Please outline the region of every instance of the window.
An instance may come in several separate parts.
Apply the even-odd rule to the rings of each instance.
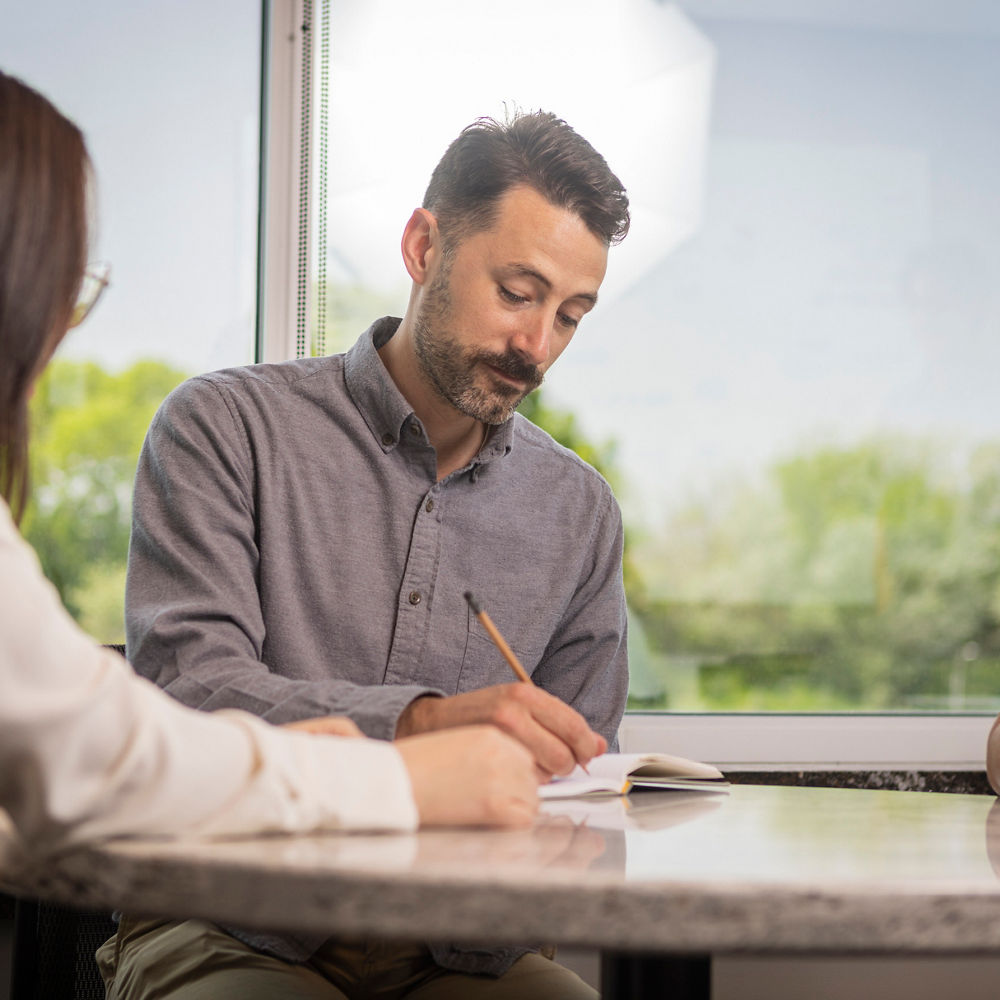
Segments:
[[[111,286],[92,317],[65,341],[34,400],[33,497],[23,527],[67,605],[90,632],[104,641],[121,640],[124,572],[135,461],[150,418],[167,391],[190,373],[253,361],[255,314],[259,123],[260,11],[234,0],[203,0],[154,5],[119,2],[24,4],[5,18],[0,40],[0,66],[42,92],[83,129],[96,169],[96,217],[92,256],[112,263]]]
[[[991,713],[1000,709],[1000,421],[991,390],[1000,314],[997,290],[1000,144],[994,126],[1000,102],[1000,18],[986,1],[951,10],[929,2],[894,4],[712,0],[510,4],[503,8],[341,0],[329,4],[329,70],[320,69],[321,12],[315,13],[313,114],[328,89],[328,164],[310,190],[315,231],[321,179],[327,244],[313,263],[313,309],[321,298],[327,350],[344,350],[377,314],[402,310],[407,291],[397,249],[399,234],[445,144],[470,120],[512,106],[555,110],[595,143],[631,190],[635,229],[613,258],[603,299],[540,390],[545,409],[566,415],[616,484],[629,531],[627,578],[632,616],[632,707],[649,711]]]
[[[101,639],[120,639],[121,594],[132,468],[149,417],[170,386],[195,371],[348,346],[377,314],[402,311],[407,291],[397,252],[399,233],[444,145],[471,119],[513,106],[555,109],[599,147],[633,194],[634,231],[613,253],[605,294],[531,407],[538,420],[570,427],[575,443],[613,479],[629,526],[628,585],[632,617],[633,708],[679,712],[928,712],[975,715],[947,759],[978,760],[987,717],[1000,707],[1000,442],[990,390],[999,327],[996,167],[1000,18],[986,0],[947,10],[938,4],[747,0],[510,3],[498,11],[434,0],[416,7],[393,0],[275,0],[267,5],[265,210],[258,220],[261,11],[218,0],[151,11],[126,4],[24,8],[4,25],[0,64],[42,90],[85,129],[97,171],[96,258],[111,259],[113,287],[93,318],[67,341],[36,400],[35,499],[24,527],[69,607]],[[299,169],[297,119],[325,113],[326,142],[317,128],[304,175]],[[304,212],[312,241],[300,252],[298,219]],[[693,755],[735,760],[694,743]],[[651,717],[636,714],[625,724],[640,731]],[[684,714],[671,716],[673,732],[687,732]],[[722,723],[745,735],[753,719]],[[266,236],[258,263],[258,221]]]

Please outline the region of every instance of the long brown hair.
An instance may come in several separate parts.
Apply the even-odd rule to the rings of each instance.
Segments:
[[[66,331],[87,260],[87,185],[90,163],[81,131],[43,97],[19,80],[0,72],[0,493],[9,503],[16,520],[23,513],[28,487],[28,402],[33,384]]]

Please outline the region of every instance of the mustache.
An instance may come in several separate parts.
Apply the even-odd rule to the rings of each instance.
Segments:
[[[480,353],[476,359],[497,369],[506,375],[518,381],[524,382],[530,389],[534,389],[541,385],[544,377],[542,373],[536,365],[526,362],[513,352],[509,352],[501,354]]]

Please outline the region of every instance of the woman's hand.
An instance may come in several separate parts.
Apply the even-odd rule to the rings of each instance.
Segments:
[[[350,718],[339,716],[325,716],[305,719],[290,723],[284,724],[282,728],[322,735],[359,738],[364,735],[354,722]]]
[[[443,730],[399,739],[395,744],[408,770],[421,825],[445,826],[450,825],[473,826],[523,827],[531,824],[537,811],[539,778],[532,755],[525,747],[493,726],[477,725]]]

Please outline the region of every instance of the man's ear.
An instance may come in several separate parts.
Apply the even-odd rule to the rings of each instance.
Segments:
[[[423,208],[415,208],[405,227],[401,242],[401,249],[405,267],[412,280],[416,283],[422,285],[426,282],[433,264],[441,253],[441,240],[436,218],[431,212]]]

